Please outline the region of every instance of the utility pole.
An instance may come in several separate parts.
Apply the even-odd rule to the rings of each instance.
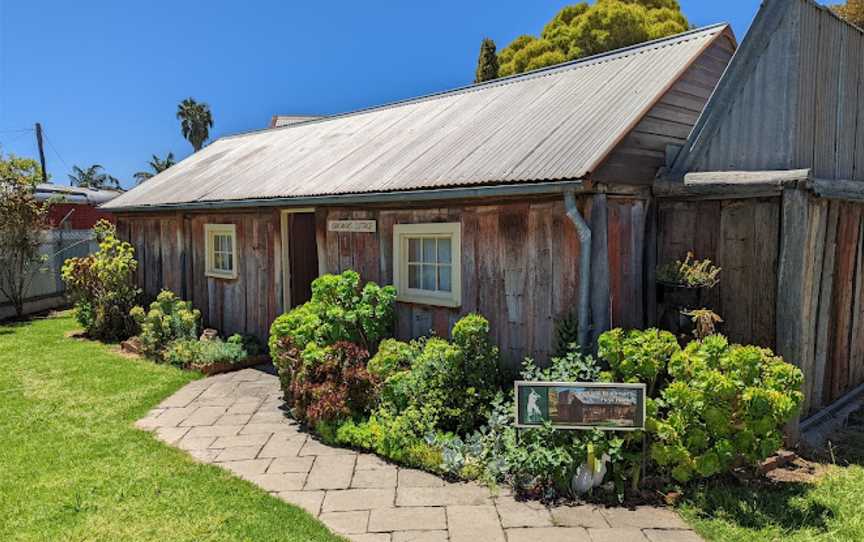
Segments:
[[[40,161],[42,172],[42,182],[48,183],[47,177],[46,164],[45,159],[42,128],[41,123],[37,122],[35,125],[35,130]]]

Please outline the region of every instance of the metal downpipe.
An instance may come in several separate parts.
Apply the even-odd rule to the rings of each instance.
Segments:
[[[591,261],[592,247],[592,233],[589,226],[577,208],[575,190],[567,190],[564,194],[564,201],[566,213],[577,229],[580,242],[578,319],[578,340],[583,353],[589,352],[590,330],[590,300],[589,296],[590,290]]]

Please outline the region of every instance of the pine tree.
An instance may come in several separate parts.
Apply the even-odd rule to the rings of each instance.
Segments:
[[[496,52],[496,46],[493,40],[489,38],[484,38],[481,45],[477,66],[475,78],[475,83],[480,83],[498,78],[498,73],[499,69],[498,58]]]

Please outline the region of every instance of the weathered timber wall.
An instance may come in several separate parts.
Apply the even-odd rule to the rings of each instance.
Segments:
[[[707,292],[707,303],[725,320],[720,329],[734,342],[760,345],[773,348],[776,342],[775,315],[777,284],[777,262],[780,237],[780,203],[778,198],[713,201],[690,201],[658,200],[658,225],[657,260],[660,265],[684,258],[689,250],[699,259],[710,259],[722,268],[719,285]]]
[[[201,311],[204,325],[217,329],[226,336],[235,333],[250,333],[266,341],[270,324],[282,310],[280,217],[275,209],[249,212],[230,212],[214,214],[196,214],[164,213],[156,215],[122,215],[118,217],[118,233],[133,245],[138,263],[138,283],[148,298],[154,298],[161,289],[167,289],[192,302]],[[207,223],[236,225],[239,270],[237,279],[230,280],[206,277],[204,227]]]
[[[864,204],[815,198],[800,190],[786,190],[783,197],[783,243],[779,268],[778,333],[778,350],[786,359],[795,360],[805,374],[805,413],[815,411],[831,403],[864,381],[864,274],[864,236],[862,220]]]
[[[517,369],[523,357],[530,356],[543,363],[554,350],[556,322],[575,309],[578,301],[578,265],[580,246],[575,228],[566,215],[562,201],[547,201],[407,210],[385,209],[318,209],[318,247],[325,247],[322,263],[327,272],[340,272],[350,268],[358,271],[364,279],[390,284],[393,278],[393,225],[403,223],[460,222],[462,226],[462,306],[456,309],[401,303],[397,307],[397,337],[405,339],[434,332],[447,337],[453,324],[466,313],[479,312],[490,320],[493,338],[501,349],[505,362],[510,369]],[[596,334],[609,327],[609,313],[613,324],[629,327],[640,326],[644,321],[643,252],[645,225],[645,201],[601,197],[579,199],[580,209],[594,230],[596,281],[592,293]],[[377,221],[377,233],[336,233],[327,231],[326,220],[373,219]],[[596,222],[604,215],[607,221]],[[608,220],[608,240],[605,229]]]

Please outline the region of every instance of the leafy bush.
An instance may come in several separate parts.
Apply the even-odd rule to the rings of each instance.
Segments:
[[[658,268],[657,273],[657,280],[664,283],[693,288],[712,288],[718,284],[721,268],[717,267],[709,260],[696,260],[692,252],[688,252],[684,261],[671,262]]]
[[[245,351],[248,356],[257,356],[264,353],[264,349],[259,339],[255,335],[241,334],[235,334],[227,339],[227,343],[228,343],[240,346]]]
[[[136,330],[136,322],[129,312],[137,301],[140,291],[135,285],[135,275],[138,263],[134,258],[134,249],[130,244],[119,240],[116,236],[116,228],[109,222],[101,219],[94,228],[100,242],[98,251],[88,257],[67,259],[62,268],[62,277],[76,308],[76,318],[91,338],[108,341],[123,340],[133,335]]]
[[[163,354],[163,358],[166,362],[179,367],[190,368],[202,368],[223,363],[234,364],[239,363],[246,359],[248,355],[243,346],[235,343],[227,342],[218,339],[212,340],[181,339],[171,342]]]
[[[195,340],[199,334],[200,311],[192,308],[191,303],[179,299],[174,293],[164,289],[159,294],[146,313],[142,307],[137,306],[132,309],[131,314],[140,329],[139,337],[144,355],[152,359],[161,360],[164,352],[170,343],[180,340]]]
[[[796,412],[803,398],[800,389],[803,379],[801,371],[773,354],[770,350],[753,346],[729,345],[725,337],[715,334],[700,342],[694,341],[673,356],[668,367],[672,382],[661,392],[661,408],[651,452],[652,458],[678,481],[685,482],[695,477],[705,478],[727,471],[737,465],[755,465],[775,452],[782,445],[782,427]]]
[[[655,329],[626,331],[619,329],[614,329],[601,335],[598,340],[598,355],[608,363],[610,370],[603,375],[603,380],[630,383],[646,383],[648,388],[648,395],[652,396],[659,380],[664,374],[668,363],[672,356],[680,350],[677,340],[671,333]]]
[[[325,275],[315,280],[312,285],[312,300],[277,318],[271,326],[269,345],[271,354],[277,367],[286,398],[290,398],[291,390],[292,368],[321,361],[327,347],[340,342],[355,343],[368,352],[375,352],[379,342],[391,332],[393,325],[395,297],[395,289],[391,287],[382,287],[370,282],[361,288],[359,275],[353,271],[346,271],[340,275]]]
[[[402,356],[417,353],[409,370],[394,373],[385,381],[382,391],[382,406],[395,413],[423,406],[432,413],[435,428],[440,431],[466,434],[477,429],[484,420],[490,404],[498,389],[498,349],[489,340],[489,322],[480,315],[472,314],[463,318],[455,324],[452,333],[452,343],[440,338],[432,338],[416,343],[412,346],[390,344],[387,349],[398,350]],[[394,357],[386,353],[387,358]]]
[[[290,368],[292,376],[290,384],[290,395],[293,415],[298,420],[315,427],[322,422],[331,422],[347,419],[367,412],[374,400],[374,382],[365,367],[370,355],[366,350],[355,344],[347,342],[340,342],[325,348],[320,359],[308,364],[298,357]]]
[[[397,373],[403,371],[410,369],[412,363],[419,353],[417,346],[418,343],[407,343],[399,341],[395,339],[385,339],[379,346],[378,353],[369,361],[368,368],[369,372],[378,380],[383,381]]]

